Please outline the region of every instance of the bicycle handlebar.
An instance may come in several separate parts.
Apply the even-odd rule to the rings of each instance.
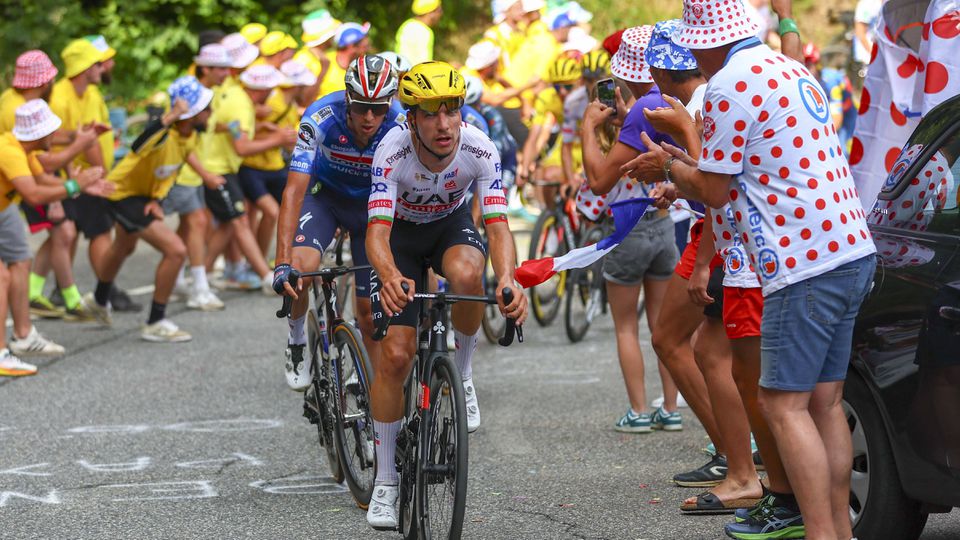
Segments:
[[[332,279],[350,273],[370,269],[371,265],[358,265],[360,266],[349,267],[339,266],[321,269],[322,270],[302,273],[292,268],[288,278],[288,283],[295,288],[300,278],[319,277],[327,279]],[[291,311],[293,298],[284,294],[281,309],[276,312],[276,318],[285,318],[289,316]]]

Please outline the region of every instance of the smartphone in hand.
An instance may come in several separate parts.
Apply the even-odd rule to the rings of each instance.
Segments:
[[[615,92],[616,84],[612,78],[606,78],[597,82],[597,96],[600,103],[606,107],[612,108],[616,109],[616,96]]]

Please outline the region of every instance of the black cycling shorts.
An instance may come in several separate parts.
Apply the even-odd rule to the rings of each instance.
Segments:
[[[110,203],[107,199],[82,193],[76,199],[64,199],[63,204],[65,213],[68,218],[74,221],[79,231],[88,239],[93,239],[112,230],[114,223]]]
[[[473,223],[469,206],[464,204],[449,216],[434,222],[421,224],[396,219],[393,224],[390,239],[391,250],[397,267],[403,276],[416,282],[415,291],[424,292],[423,274],[425,266],[429,265],[438,275],[443,275],[441,264],[446,250],[457,245],[466,245],[473,246],[485,255],[486,251],[480,236]],[[419,310],[419,300],[408,304],[391,322],[391,325],[416,327]],[[374,270],[371,274],[370,297],[375,324],[385,316],[381,305],[379,291],[382,285]]]
[[[244,196],[237,174],[224,174],[226,183],[216,189],[211,189],[204,187],[204,202],[216,220],[221,223],[227,223],[243,215],[245,211]]]
[[[111,208],[115,221],[128,233],[137,233],[145,229],[157,218],[152,214],[147,215],[144,211],[146,204],[152,200],[148,197],[144,196],[132,196],[123,199],[111,202]]]

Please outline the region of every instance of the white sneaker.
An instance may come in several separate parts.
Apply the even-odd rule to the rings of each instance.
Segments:
[[[11,353],[8,348],[0,349],[0,376],[6,376],[13,377],[34,375],[37,371],[37,367],[31,364],[25,363]]]
[[[367,521],[374,529],[381,530],[395,530],[398,525],[398,512],[397,505],[399,492],[398,486],[392,485],[375,485],[366,515]]]
[[[141,338],[146,341],[155,342],[159,342],[174,343],[190,341],[193,337],[188,333],[179,329],[177,325],[168,319],[165,318],[155,323],[143,326],[141,333]]]
[[[192,291],[187,302],[187,308],[204,311],[216,311],[223,310],[225,306],[223,302],[210,290]]]
[[[169,301],[182,301],[188,298],[192,298],[192,292],[190,287],[186,281],[177,281],[174,288],[171,293]]]
[[[651,408],[658,409],[663,406],[664,398],[662,395],[657,398],[651,401]],[[678,394],[677,402],[677,406],[680,407],[687,408],[688,404],[683,397],[682,394]]]
[[[474,432],[480,427],[481,419],[476,393],[472,378],[470,378],[463,381],[463,385],[464,391],[467,416],[467,427],[468,433]]]
[[[109,303],[105,306],[101,306],[96,302],[92,292],[88,292],[83,298],[83,301],[97,320],[97,321],[106,326],[112,326],[112,309]]]
[[[278,295],[273,288],[273,274],[267,274],[261,278],[261,289],[264,295],[271,297],[275,297]]]
[[[285,351],[286,361],[285,365],[286,373],[286,381],[290,389],[295,391],[302,392],[311,385],[312,360],[309,356],[305,354],[305,345],[289,345]]]
[[[14,356],[31,357],[47,357],[60,356],[65,354],[65,349],[64,347],[49,340],[40,334],[36,327],[32,326],[27,336],[21,339],[12,336],[9,346],[10,351]]]

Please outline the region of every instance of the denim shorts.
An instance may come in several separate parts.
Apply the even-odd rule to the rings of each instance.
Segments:
[[[669,216],[657,217],[649,214],[638,222],[636,226],[619,245],[604,257],[602,270],[604,279],[618,285],[627,286],[640,285],[645,279],[664,280],[671,278],[679,257],[675,241],[675,227]]]
[[[825,273],[788,286],[772,293],[764,298],[761,326],[761,369],[760,386],[769,389],[800,392],[812,391],[817,383],[841,381],[846,377],[851,353],[853,332],[860,305],[872,286],[876,265],[875,255],[871,255],[847,263]]]

